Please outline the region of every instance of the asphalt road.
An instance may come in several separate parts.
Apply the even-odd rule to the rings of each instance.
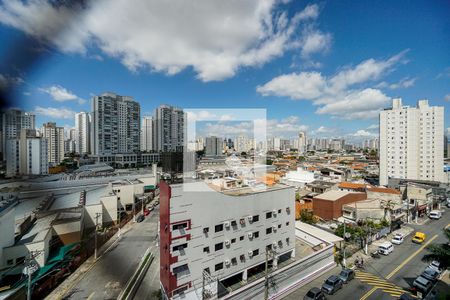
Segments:
[[[133,224],[131,229],[122,235],[118,243],[109,251],[102,255],[94,265],[72,289],[68,294],[68,299],[116,299],[136,270],[141,259],[148,248],[155,244],[155,239],[157,223],[159,219],[159,213],[157,208],[142,222]]]
[[[334,295],[327,296],[327,299],[345,300],[356,299],[366,300],[397,299],[400,294],[410,289],[415,278],[422,273],[428,264],[420,260],[426,252],[425,245],[419,245],[411,242],[411,235],[404,239],[406,240],[400,245],[395,245],[394,250],[389,256],[383,256],[379,259],[370,259],[364,262],[365,268],[362,272],[357,273],[357,278],[348,283]],[[450,209],[447,209],[440,220],[431,220],[423,225],[407,224],[412,227],[416,230],[424,232],[428,235],[425,243],[442,243],[447,241],[442,229],[450,223]],[[302,299],[306,292],[314,286],[320,287],[324,280],[332,274],[338,274],[340,268],[334,268],[336,269],[322,276],[291,294],[285,299]]]

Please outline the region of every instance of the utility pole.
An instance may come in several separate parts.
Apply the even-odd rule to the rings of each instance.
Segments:
[[[101,213],[96,213],[95,217],[96,221],[95,228],[95,241],[94,256],[95,262],[97,259],[97,236],[98,222],[98,218],[103,214]]]
[[[34,263],[34,258],[39,255],[42,251],[30,251],[30,255],[29,259],[27,259],[26,267],[25,268],[27,277],[28,275],[27,286],[27,300],[31,300],[32,294],[32,274],[37,270],[37,266]]]
[[[121,211],[122,213],[121,208],[119,208],[118,217],[118,237],[120,237],[121,233]]]
[[[343,246],[343,264],[345,268],[346,266],[346,227],[345,218],[344,220],[344,229],[343,238],[344,236],[343,243],[344,243]]]
[[[205,271],[203,271],[202,274],[202,295],[201,299],[204,300],[205,298]]]

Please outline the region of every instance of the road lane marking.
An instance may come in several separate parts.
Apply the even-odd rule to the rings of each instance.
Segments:
[[[386,279],[390,279],[392,277],[402,268],[412,259],[417,255],[434,240],[438,237],[438,235],[434,235],[433,237],[424,244],[404,261],[398,266],[389,274],[386,277]],[[378,289],[376,286],[370,290],[360,298],[360,300],[364,300],[366,299]],[[450,223],[446,226],[449,227]]]
[[[384,279],[373,274],[359,271],[357,271],[355,278],[359,279],[360,281],[373,286],[373,288],[366,293],[361,299],[362,300],[366,299],[374,292],[378,289],[382,290],[385,293],[389,294],[394,297],[397,297],[402,294],[407,292],[402,288],[392,283],[387,281]]]
[[[411,255],[396,268],[388,275],[387,274],[386,279],[390,279],[392,277],[404,266],[412,259],[417,255],[435,239],[439,236],[438,235],[434,235],[430,240],[423,245],[416,251]]]

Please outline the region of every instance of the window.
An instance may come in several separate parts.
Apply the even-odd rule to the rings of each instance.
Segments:
[[[223,269],[223,263],[218,263],[220,264],[216,264],[215,267],[215,271],[219,271],[219,270]]]
[[[13,263],[13,259],[8,259],[7,261],[7,265],[12,265]]]
[[[240,236],[240,241],[243,241],[244,240],[244,236]]]
[[[232,221],[231,222],[231,226],[236,227],[237,226],[237,222],[234,220]]]
[[[270,244],[266,246],[266,251],[268,251],[272,250],[272,244]]]
[[[231,259],[231,264],[233,265],[237,265],[237,260],[235,257]]]
[[[189,269],[187,264],[186,264],[176,267],[173,268],[173,272],[174,274],[187,273],[187,272]]]
[[[211,274],[209,267],[208,267],[204,269],[204,272],[208,274]]]
[[[205,234],[209,232],[209,227],[205,227],[204,229],[203,227],[203,233],[205,233]]]
[[[187,223],[182,223],[178,224],[174,224],[173,226],[173,230],[179,230],[183,229],[187,227]]]
[[[286,226],[289,226],[290,223],[288,222],[286,222]]]
[[[25,262],[25,256],[23,256],[16,259],[16,264],[21,264]]]
[[[253,222],[255,222],[259,221],[259,215],[254,215],[253,218]]]
[[[209,253],[210,251],[209,247],[204,247],[203,250],[204,253]]]
[[[281,228],[281,224],[278,224],[278,228],[280,229]]]
[[[177,251],[182,250],[185,248],[187,248],[187,243],[179,245],[173,247],[173,251]]]
[[[220,225],[215,225],[215,231],[216,233],[222,231],[223,231],[223,224],[218,224]]]
[[[279,209],[278,212],[278,214],[281,214],[281,209]]]
[[[240,260],[241,262],[245,262],[245,255],[241,254],[243,255],[240,255]]]
[[[272,212],[267,212],[266,215],[266,219],[268,219],[272,217]]]
[[[290,238],[286,238],[286,243],[289,244],[290,240]]]
[[[258,238],[259,236],[259,231],[255,231],[253,234],[254,239],[255,238]]]
[[[255,256],[259,255],[259,249],[255,249],[257,250],[253,250],[253,256]]]
[[[223,249],[223,242],[215,244],[215,251],[218,251]]]
[[[234,244],[232,243],[236,243],[236,238],[232,238],[234,239],[231,239],[231,243]]]
[[[272,232],[272,227],[270,227],[266,229],[266,234],[271,234]]]

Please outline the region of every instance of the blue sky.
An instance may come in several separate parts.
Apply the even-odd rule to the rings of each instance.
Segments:
[[[18,39],[30,42],[26,51],[42,51],[44,58],[32,69],[20,70],[4,61],[0,71],[0,84],[15,86],[17,99],[15,105],[37,113],[38,124],[54,120],[61,126],[74,126],[73,113],[80,111],[90,111],[90,96],[107,91],[132,96],[140,102],[143,114],[150,114],[160,103],[170,104],[184,108],[266,108],[270,133],[289,138],[304,129],[311,135],[328,137],[339,136],[356,140],[376,137],[378,110],[389,106],[391,97],[402,97],[405,104],[414,105],[418,99],[429,98],[431,105],[446,106],[446,129],[449,125],[450,79],[450,1],[324,1],[317,2],[295,1],[177,1],[165,2],[137,0],[132,7],[126,0],[97,1],[77,14],[63,7],[54,7],[45,0],[18,1],[6,0],[0,4],[0,55],[5,58]],[[234,126],[226,126],[231,135]],[[66,31],[59,31],[65,25]]]

